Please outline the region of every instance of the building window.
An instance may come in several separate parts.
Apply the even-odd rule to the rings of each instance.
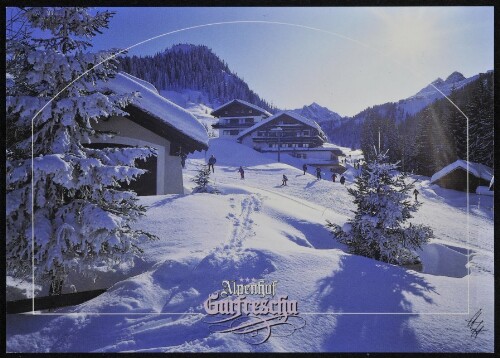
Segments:
[[[252,113],[252,109],[249,109],[249,113]]]
[[[254,122],[255,121],[251,118],[246,118],[245,121],[246,124],[253,124]]]
[[[225,112],[224,110],[224,114],[228,114],[228,113],[227,109]]]
[[[300,142],[298,145],[299,148],[302,148],[303,146],[302,142],[301,144]]]
[[[238,135],[240,131],[238,130],[230,130],[230,135]]]
[[[309,130],[305,130],[301,133],[303,133],[303,136],[310,136],[310,131]]]
[[[308,143],[304,143],[304,148],[308,148],[309,146],[309,144]]]
[[[230,135],[230,131],[228,130],[223,130],[223,135]]]
[[[258,131],[257,134],[258,137],[263,137],[265,134],[266,133],[262,131]]]

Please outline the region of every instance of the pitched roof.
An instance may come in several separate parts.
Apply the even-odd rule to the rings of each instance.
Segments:
[[[257,123],[251,127],[241,132],[237,138],[237,140],[248,134],[254,131],[260,127],[266,124],[283,115],[287,115],[290,117],[295,119],[300,122],[316,129],[326,138],[326,136],[320,126],[315,121],[302,116],[294,112],[290,111],[282,111],[278,113]]]
[[[493,169],[485,165],[479,163],[469,162],[462,160],[458,160],[446,166],[434,174],[431,178],[431,184],[445,176],[456,169],[461,168],[466,171],[479,178],[481,178],[489,182],[493,175]],[[468,170],[467,167],[467,162],[468,164]]]
[[[141,111],[154,118],[156,123],[160,126],[160,131],[159,135],[174,131],[177,138],[189,141],[193,149],[199,150],[208,148],[208,135],[206,130],[194,115],[184,109],[161,96],[153,85],[145,81],[123,72],[119,72],[114,79],[99,84],[99,88],[109,90],[117,94],[123,94],[135,92],[139,92],[140,97],[133,102],[130,106],[140,109]]]
[[[250,103],[243,100],[237,99],[233,99],[235,100],[230,101],[215,109],[211,112],[211,115],[215,116],[220,111],[231,104],[236,103],[238,103],[246,106],[256,110],[259,112],[268,116],[272,116],[272,114],[262,108]]]

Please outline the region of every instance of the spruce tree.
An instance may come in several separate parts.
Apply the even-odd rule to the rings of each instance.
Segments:
[[[7,90],[6,105],[7,140],[6,147],[6,251],[7,273],[14,276],[31,279],[32,274],[37,283],[50,282],[50,294],[61,294],[65,278],[71,269],[90,274],[96,266],[112,265],[129,260],[141,252],[139,243],[154,236],[131,227],[132,223],[145,213],[145,208],[137,204],[136,194],[120,188],[120,182],[128,182],[145,172],[135,167],[135,159],[146,158],[155,153],[149,148],[111,148],[99,150],[87,148],[82,144],[89,143],[91,138],[102,135],[92,128],[92,124],[108,116],[127,114],[121,109],[133,101],[136,94],[122,95],[100,92],[98,84],[111,78],[116,72],[116,60],[107,60],[115,52],[105,51],[94,53],[86,51],[91,46],[90,39],[107,27],[113,13],[107,11],[91,14],[86,8],[20,8],[21,16],[29,28],[43,31],[44,35],[41,39],[31,35],[20,42],[14,43],[7,38],[6,54],[7,70],[12,80]]]
[[[467,121],[463,114],[458,111],[452,104],[448,104],[449,111],[447,117],[447,121],[453,135],[453,141],[455,152],[455,158],[465,160],[467,156]],[[462,103],[466,103],[466,100],[459,100],[457,92],[454,86],[451,93],[449,97],[451,101],[461,108],[462,107]]]
[[[397,164],[389,163],[386,153],[375,153],[375,159],[363,166],[361,173],[356,179],[355,188],[348,188],[348,193],[354,197],[354,202],[357,206],[354,218],[349,220],[343,227],[327,221],[327,225],[331,230],[336,240],[347,245],[351,253],[364,256],[392,264],[403,265],[419,263],[419,259],[415,252],[432,237],[432,231],[429,227],[407,223],[408,219],[412,218],[411,213],[417,211],[421,203],[411,201],[411,191],[414,187],[413,183],[408,182],[406,174],[399,172]]]
[[[199,166],[197,175],[191,180],[198,185],[193,189],[193,193],[210,193],[217,194],[221,192],[214,187],[210,185],[209,186],[211,171],[210,167],[206,164]]]
[[[469,141],[470,161],[482,163],[489,166],[493,166],[494,126],[494,121],[493,87],[492,78],[480,73],[479,79],[473,88],[472,96],[465,109],[466,113],[469,117]]]

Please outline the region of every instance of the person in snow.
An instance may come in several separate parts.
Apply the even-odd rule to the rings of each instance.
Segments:
[[[342,175],[340,178],[340,182],[343,186],[345,182],[345,177]]]
[[[181,156],[180,154],[182,168],[185,168],[185,166],[187,155],[185,153],[181,153]]]
[[[337,177],[336,173],[333,173],[332,176],[332,181],[335,182],[336,181],[336,177]]]
[[[304,174],[302,175],[305,175],[307,170],[307,164],[303,164],[303,170]]]
[[[413,192],[413,193],[415,197],[415,201],[418,201],[418,198],[417,197],[419,193],[419,191],[415,188]]]
[[[241,178],[242,179],[244,179],[244,170],[241,165],[238,170],[239,174],[240,172]]]
[[[216,159],[213,154],[212,154],[208,161],[209,169],[212,168],[213,174],[214,172],[214,164],[216,163]]]
[[[287,184],[288,179],[286,175],[284,174],[283,173],[282,182],[282,186],[286,186]]]
[[[317,167],[316,169],[317,179],[320,180],[321,178],[321,171],[320,167]]]

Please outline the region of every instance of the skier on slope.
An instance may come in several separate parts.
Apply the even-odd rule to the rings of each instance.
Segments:
[[[343,186],[345,182],[345,177],[342,175],[340,178],[340,182]]]
[[[288,179],[286,175],[284,174],[283,173],[282,182],[282,186],[286,186],[287,184]]]
[[[336,177],[337,177],[336,173],[333,173],[332,176],[332,181],[335,182],[336,181]]]
[[[419,191],[415,188],[413,192],[413,193],[415,197],[415,201],[419,202],[418,201],[418,198],[417,197],[419,193]]]
[[[320,167],[317,167],[316,169],[317,179],[320,180],[321,178],[321,171]]]
[[[213,154],[212,154],[210,158],[209,159],[208,164],[210,170],[211,167],[214,174],[214,164],[216,163],[216,159]]]
[[[305,175],[307,170],[307,164],[303,164],[303,170],[304,174],[302,175]]]
[[[238,170],[239,174],[240,172],[241,178],[242,179],[244,179],[244,170],[241,165]]]

